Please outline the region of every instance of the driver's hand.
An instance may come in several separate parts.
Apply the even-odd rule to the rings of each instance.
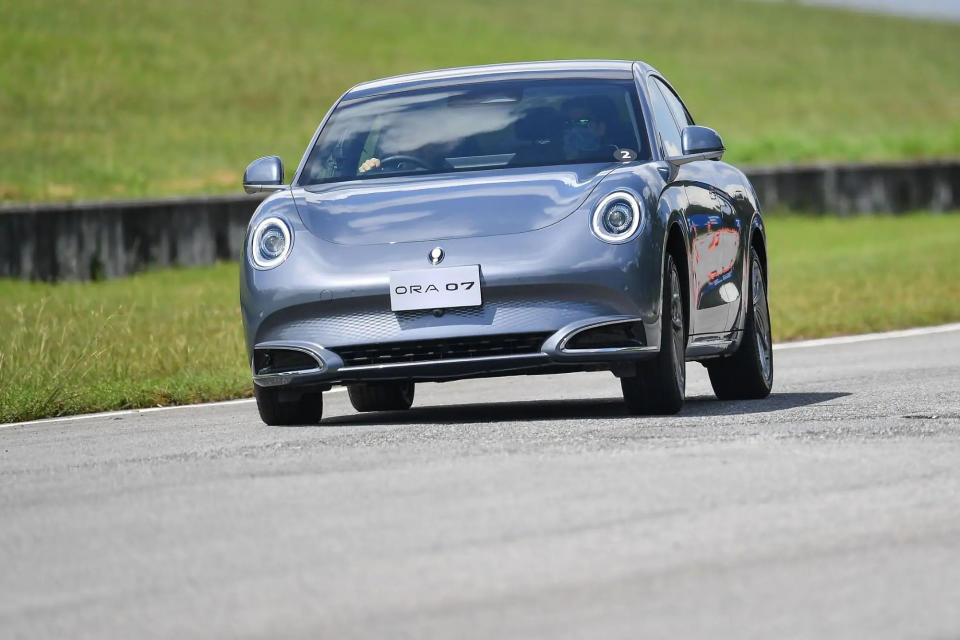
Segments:
[[[360,165],[358,169],[358,173],[364,173],[373,169],[379,168],[381,164],[379,158],[371,157],[365,161]]]

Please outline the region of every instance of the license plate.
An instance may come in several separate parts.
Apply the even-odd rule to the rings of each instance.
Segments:
[[[390,273],[390,288],[391,310],[398,311],[478,306],[482,305],[479,265],[462,266],[402,271],[394,271]]]

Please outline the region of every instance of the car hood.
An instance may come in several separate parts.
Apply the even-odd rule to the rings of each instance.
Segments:
[[[296,205],[304,225],[314,234],[330,242],[353,245],[422,241],[516,233],[545,227],[569,215],[579,207],[615,164],[586,164],[554,167],[516,168],[424,176],[382,178],[312,186],[294,191]]]

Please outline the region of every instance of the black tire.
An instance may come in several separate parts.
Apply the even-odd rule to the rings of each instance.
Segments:
[[[272,426],[317,424],[322,417],[323,403],[321,392],[308,392],[297,394],[292,390],[264,387],[254,384],[254,392],[260,417],[265,424]]]
[[[758,256],[751,251],[750,297],[744,330],[740,345],[732,356],[706,363],[713,390],[720,400],[760,399],[767,397],[772,389],[773,373],[772,335],[767,297],[767,285]]]
[[[665,265],[661,315],[661,335],[660,350],[656,358],[638,364],[636,377],[621,377],[621,385],[624,399],[630,412],[639,415],[665,415],[678,413],[683,405],[685,390],[686,313],[678,270],[672,255],[668,254]]]
[[[411,381],[403,381],[401,382],[377,382],[353,384],[348,386],[348,394],[352,405],[359,412],[385,411],[396,410],[406,410],[410,408],[413,402],[415,390],[415,384]]]

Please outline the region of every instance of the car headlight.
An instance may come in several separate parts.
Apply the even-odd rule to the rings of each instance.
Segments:
[[[593,212],[592,227],[595,234],[602,240],[612,243],[626,242],[637,230],[641,222],[641,207],[636,197],[626,191],[616,191],[609,194],[600,201]]]
[[[289,226],[281,218],[271,217],[260,221],[256,226],[251,237],[250,255],[254,266],[260,269],[269,269],[275,267],[284,261],[289,254],[292,246],[293,236]]]

